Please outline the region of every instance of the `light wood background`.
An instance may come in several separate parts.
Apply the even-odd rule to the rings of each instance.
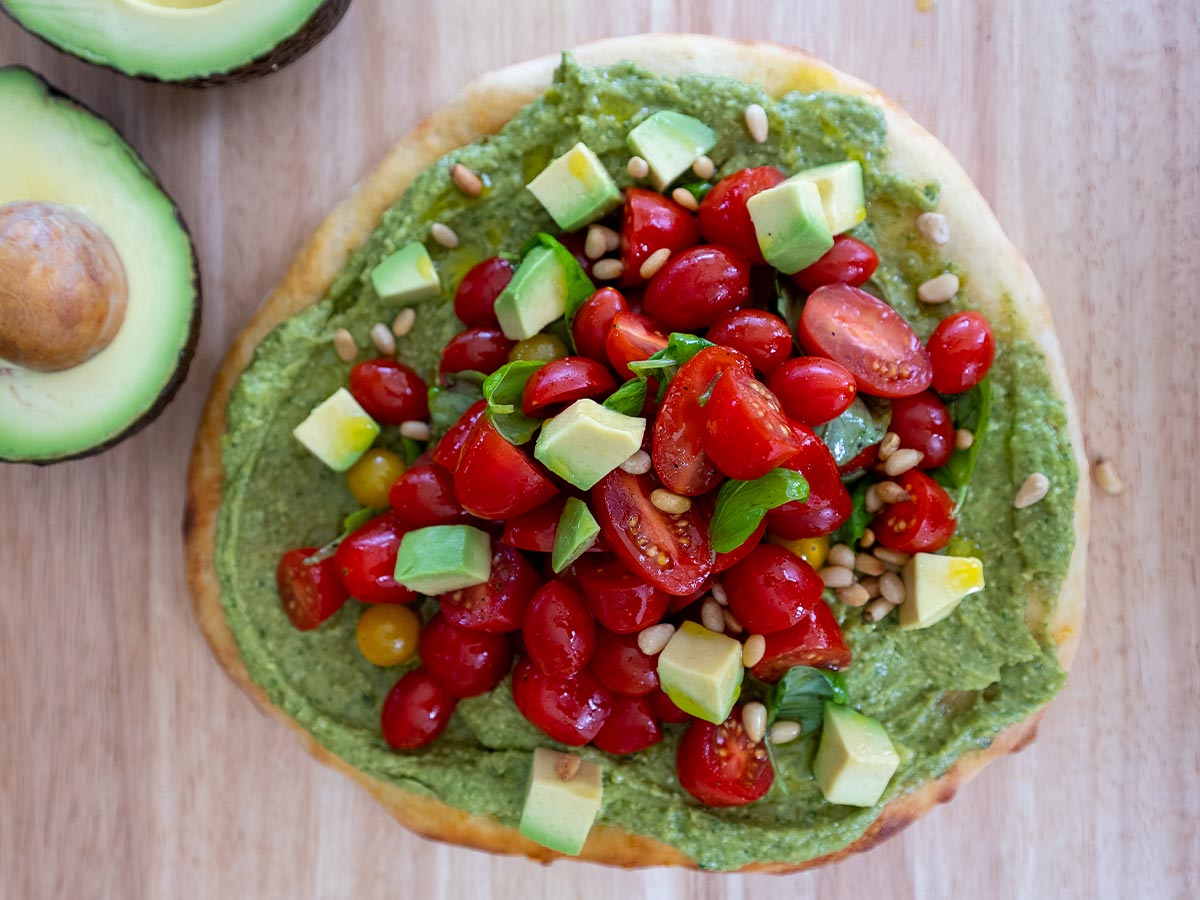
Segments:
[[[0,62],[29,64],[115,121],[175,195],[195,236],[205,285],[204,328],[190,380],[157,425],[103,457],[44,469],[0,465],[0,898],[448,898],[707,897],[711,898],[960,897],[1195,897],[1200,891],[1200,622],[1195,541],[1200,522],[1196,353],[1200,350],[1200,24],[1195,0],[953,3],[920,13],[912,0],[669,2],[517,0],[358,0],[333,36],[297,65],[255,84],[198,93],[124,80],[62,56],[0,20]],[[1086,635],[1071,680],[1031,748],[990,768],[957,798],[869,856],[833,868],[786,878],[714,876],[662,870],[628,873],[575,864],[539,865],[426,843],[395,826],[365,793],[309,759],[285,730],[257,713],[215,664],[191,618],[182,573],[180,535],[184,468],[200,404],[221,353],[305,236],[395,140],[465,81],[487,70],[593,38],[652,30],[703,31],[800,45],[883,88],[946,142],[967,167],[1042,280],[1054,309],[1092,453],[1112,456],[1126,484],[1124,496],[1095,498]]]

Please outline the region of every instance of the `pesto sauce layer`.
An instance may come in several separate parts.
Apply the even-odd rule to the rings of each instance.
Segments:
[[[936,186],[916,186],[886,172],[886,126],[881,112],[861,100],[833,93],[789,94],[775,101],[754,86],[711,76],[666,80],[629,65],[583,70],[567,57],[553,86],[497,134],[454,152],[416,180],[337,279],[325,301],[282,324],[262,344],[231,398],[224,450],[225,498],[220,517],[217,560],[225,612],[251,676],[273,700],[326,747],[375,777],[516,826],[532,748],[552,744],[517,713],[506,682],[490,695],[462,702],[445,734],[425,750],[393,753],[379,736],[378,710],[400,672],[370,666],[356,649],[354,629],[362,607],[353,601],[316,632],[298,633],[280,610],[274,583],[274,565],[285,548],[326,543],[356,504],[339,477],[310,457],[290,434],[313,406],[346,381],[348,368],[331,350],[334,329],[347,326],[364,346],[370,326],[395,314],[373,294],[365,273],[388,253],[411,240],[424,240],[431,221],[446,222],[459,234],[460,246],[452,251],[427,242],[443,279],[444,297],[420,304],[416,330],[398,343],[402,359],[431,374],[445,341],[459,329],[449,299],[461,275],[478,260],[499,253],[514,254],[532,234],[553,225],[524,185],[553,158],[583,139],[624,186],[627,130],[658,108],[676,109],[705,120],[721,137],[711,155],[723,175],[747,166],[773,164],[786,171],[849,157],[863,162],[869,213],[860,233],[878,249],[882,264],[870,287],[908,316],[924,337],[937,322],[914,302],[915,285],[945,268],[911,228],[917,213],[936,205]],[[889,799],[941,774],[965,751],[986,747],[999,730],[1045,704],[1063,683],[1063,672],[1024,624],[1026,602],[1031,593],[1052,607],[1073,547],[1072,506],[1077,476],[1065,432],[1065,415],[1036,347],[1005,323],[996,322],[1000,347],[995,369],[992,422],[962,516],[959,531],[980,546],[989,587],[963,603],[951,617],[928,630],[900,633],[894,616],[873,627],[839,604],[854,662],[846,677],[855,706],[883,721],[902,755],[902,764],[878,807],[864,810],[825,803],[808,770],[814,742],[804,739],[777,749],[778,785],[763,801],[741,809],[716,810],[695,803],[677,784],[673,759],[682,727],[669,725],[663,743],[627,758],[583,751],[604,764],[605,792],[600,821],[673,844],[710,869],[734,869],[755,861],[797,862],[838,849],[859,836]],[[469,199],[452,187],[447,172],[454,161],[488,174],[490,185],[482,199]],[[1048,474],[1053,487],[1045,501],[1019,512],[1010,500],[1029,471]],[[765,106],[772,135],[764,146],[749,140],[741,116],[750,101]]]

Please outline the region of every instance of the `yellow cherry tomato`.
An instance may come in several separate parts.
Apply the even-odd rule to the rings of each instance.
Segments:
[[[768,541],[783,547],[804,560],[813,568],[819,570],[824,566],[828,553],[830,545],[828,536],[822,536],[789,540],[771,534]]]
[[[567,347],[562,340],[552,334],[540,333],[527,339],[519,341],[510,352],[508,361],[519,361],[517,360],[548,362],[568,356],[569,352]]]
[[[406,606],[394,604],[382,604],[368,607],[358,621],[356,632],[357,643],[363,656],[374,665],[384,667],[400,665],[413,657],[417,649],[421,621],[414,612]]]
[[[347,487],[362,506],[377,509],[387,507],[389,503],[389,493],[392,486],[399,477],[404,474],[406,468],[402,459],[394,452],[381,448],[373,448],[366,451],[363,455],[347,472]]]

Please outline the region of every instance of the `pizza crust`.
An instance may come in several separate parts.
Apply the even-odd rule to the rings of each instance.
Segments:
[[[514,114],[542,93],[560,59],[548,56],[500,70],[476,80],[407,135],[320,226],[230,348],[218,372],[201,418],[190,464],[185,519],[186,562],[195,615],[219,662],[260,708],[291,726],[312,755],[361,784],[402,824],[427,837],[499,853],[520,854],[545,862],[561,857],[492,819],[475,816],[368,776],[319,745],[250,679],[222,610],[215,561],[216,533],[222,494],[221,440],[230,393],[258,344],[280,321],[321,300],[355,249],[367,240],[380,218],[414,178],[449,151],[500,129]],[[862,95],[886,110],[892,168],[919,182],[938,180],[942,187],[939,209],[950,222],[952,238],[945,251],[970,273],[970,304],[986,313],[1000,314],[1005,299],[1045,355],[1052,382],[1067,411],[1068,432],[1080,473],[1074,506],[1075,546],[1057,605],[1048,625],[1061,666],[1068,668],[1076,651],[1084,609],[1084,575],[1088,530],[1089,489],[1080,423],[1047,303],[1030,269],[1003,232],[987,204],[948,150],[875,89],[800,51],[768,43],[744,43],[698,35],[646,35],[589,43],[573,51],[581,63],[595,66],[627,59],[668,76],[710,72],[760,84],[775,97],[792,90],[835,90]],[[963,755],[943,776],[891,801],[861,837],[841,850],[797,864],[755,862],[742,871],[789,872],[827,864],[880,843],[956,793],[957,789],[996,757],[1021,749],[1034,739],[1041,711],[1001,732],[987,750]],[[625,867],[664,865],[697,866],[691,858],[670,845],[614,827],[596,826],[580,858]]]

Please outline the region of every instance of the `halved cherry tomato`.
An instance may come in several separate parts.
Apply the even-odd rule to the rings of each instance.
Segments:
[[[557,493],[558,489],[541,468],[524,450],[511,444],[500,435],[485,416],[479,420],[464,447],[454,478],[455,492],[464,509],[480,518],[501,520],[527,511],[545,502]]]
[[[836,462],[823,441],[808,426],[792,422],[798,445],[796,454],[783,463],[783,467],[801,472],[809,483],[809,498],[804,501],[792,501],[767,513],[767,527],[772,533],[788,539],[819,536],[832,533],[850,516],[853,506],[849,493],[841,480]]]
[[[713,555],[708,534],[708,523],[694,506],[681,515],[668,515],[650,503],[650,494],[658,485],[650,475],[634,475],[617,468],[601,480],[592,490],[592,507],[606,540],[616,554],[630,569],[667,593],[678,596],[692,594],[711,573]]]
[[[282,555],[277,566],[276,575],[277,588],[283,609],[297,630],[305,631],[314,629],[340,609],[349,596],[337,575],[336,563],[330,558],[308,565],[303,561],[316,553],[318,548],[307,547],[290,550]]]
[[[934,552],[945,547],[953,536],[957,523],[954,517],[954,502],[939,484],[923,472],[912,469],[892,479],[909,494],[909,500],[885,506],[872,520],[871,527],[880,545],[903,553]]]
[[[832,420],[847,410],[857,396],[857,384],[853,375],[838,362],[819,356],[807,356],[786,361],[768,380],[767,385],[778,398],[788,416],[794,420],[810,426],[816,426]]]
[[[586,300],[576,312],[572,324],[572,333],[578,353],[589,358],[608,364],[609,359],[606,347],[606,338],[618,313],[629,312],[629,306],[622,294],[614,288],[606,287],[599,289]]]
[[[784,548],[773,544],[760,544],[742,561],[726,572],[723,581],[731,610],[741,624],[751,633],[768,634],[788,628],[795,624],[816,604],[822,604],[823,581],[809,564]]]
[[[933,386],[938,392],[951,394],[965,392],[980,382],[990,370],[995,358],[995,339],[989,322],[982,314],[969,311],[952,314],[938,324],[928,342],[927,348],[933,366]]]
[[[595,746],[606,753],[617,754],[627,754],[643,750],[661,741],[663,735],[661,727],[646,700],[626,697],[616,697],[613,701],[613,709],[607,720],[594,739]]]
[[[537,570],[519,551],[503,544],[495,543],[489,580],[484,584],[442,594],[439,598],[442,613],[449,622],[462,628],[499,633],[513,632],[520,629],[527,604],[542,582]]]
[[[523,410],[526,415],[553,415],[563,406],[584,398],[596,398],[606,396],[616,390],[617,384],[607,367],[598,362],[583,356],[573,356],[549,362],[534,372],[526,383],[523,396]]]
[[[393,687],[384,702],[381,714],[381,729],[386,742],[393,748],[399,750],[415,749],[431,742],[444,731],[457,702],[447,689],[422,666],[405,674]]]
[[[660,687],[646,697],[647,702],[655,716],[662,722],[673,724],[682,724],[692,721],[694,717],[680,709]]]
[[[860,289],[846,285],[837,284],[820,287],[807,298],[797,331],[802,343],[810,353],[835,359],[853,374],[861,392],[883,397],[907,396],[928,389],[932,378],[932,368],[929,357],[917,336],[904,318],[885,303]]]
[[[752,480],[760,477],[783,463],[796,452],[796,441],[790,424],[775,396],[753,376],[730,370],[718,381],[704,410],[706,418],[706,429],[703,441],[704,450],[723,474],[738,480]]]
[[[774,772],[764,743],[751,741],[743,727],[740,707],[736,707],[728,719],[719,726],[703,720],[694,720],[680,742],[676,760],[677,774],[680,785],[700,802],[713,807],[744,806],[761,798],[769,791],[774,779]]]
[[[607,358],[620,377],[627,379],[634,376],[628,367],[628,363],[646,359],[667,346],[668,339],[648,316],[632,312],[620,312],[615,315],[605,340]]]
[[[955,430],[947,406],[931,392],[927,391],[908,397],[893,399],[891,403],[891,418],[888,430],[898,434],[901,447],[913,449],[925,454],[918,466],[923,469],[936,468],[946,464],[954,452]]]
[[[417,649],[423,666],[456,697],[462,699],[486,693],[496,687],[509,672],[512,662],[511,645],[506,635],[457,627],[449,622],[439,612],[422,629]]]
[[[723,479],[715,463],[703,450],[707,417],[702,403],[706,393],[715,388],[715,382],[726,372],[738,371],[753,378],[753,370],[748,360],[736,351],[721,347],[703,349],[681,367],[670,383],[654,424],[652,454],[654,469],[659,478],[670,491],[688,496],[696,496],[708,492]]]
[[[758,371],[769,376],[785,363],[793,350],[793,336],[786,322],[777,315],[758,309],[738,309],[725,314],[712,324],[706,335],[707,339],[713,343],[734,349],[744,354]]]
[[[596,643],[590,662],[590,669],[609,690],[626,697],[643,697],[655,691],[659,685],[656,658],[641,652],[636,634],[618,634],[600,627],[596,633]]]
[[[448,430],[433,449],[432,454],[433,461],[452,472],[456,470],[463,447],[480,419],[485,413],[487,406],[486,401],[481,399],[470,406]]]
[[[429,416],[428,389],[424,380],[409,366],[392,359],[381,358],[357,364],[351,370],[349,377],[349,391],[368,414],[379,423],[393,425],[412,420],[425,420]]]
[[[666,263],[651,280],[643,298],[644,312],[672,331],[692,331],[709,326],[724,314],[743,305],[748,300],[750,289],[750,264],[739,252],[731,248],[711,244],[691,248],[675,256]]]
[[[701,232],[707,241],[734,247],[753,264],[763,264],[764,260],[746,204],[751,197],[784,181],[786,177],[783,172],[773,167],[767,166],[740,170],[722,179],[708,193],[700,204],[698,219]]]
[[[619,634],[633,633],[661,621],[671,601],[670,595],[644,580],[640,575],[632,571],[611,555],[585,555],[573,565],[572,572],[594,615],[606,629]]]
[[[668,249],[672,255],[697,244],[700,236],[696,220],[686,209],[660,193],[640,188],[629,188],[625,193],[621,239],[621,257],[623,265],[622,286],[636,286],[644,283],[639,270],[649,256],[660,249]]]
[[[833,247],[814,263],[793,275],[792,280],[802,291],[811,292],[822,286],[830,284],[845,284],[857,287],[866,282],[877,268],[879,260],[874,250],[867,244],[849,235],[843,234],[835,237]]]
[[[584,669],[591,658],[596,642],[595,620],[582,596],[560,579],[545,584],[530,600],[523,617],[522,632],[526,653],[543,673],[552,677],[565,678],[575,675]]]
[[[496,326],[498,322],[494,310],[495,301],[512,279],[514,268],[510,261],[496,256],[484,260],[472,267],[458,284],[454,299],[454,311],[459,320],[468,327],[487,326]]]
[[[847,646],[840,626],[826,603],[820,600],[805,610],[805,614],[796,624],[785,630],[765,635],[766,646],[763,658],[752,670],[754,677],[769,684],[778,681],[790,668],[800,665],[839,669],[844,668],[851,663],[851,654]]]
[[[441,465],[431,464],[412,467],[397,479],[389,492],[389,502],[397,519],[408,529],[414,529],[437,525],[458,524],[466,521],[470,518],[458,501],[454,491],[454,481],[452,472]]]
[[[517,665],[513,674],[512,684],[514,703],[527,720],[554,740],[572,746],[582,746],[594,739],[612,712],[613,697],[587,669],[570,678],[558,678],[544,675],[530,659],[523,659]]]
[[[406,529],[392,512],[388,512],[369,521],[347,536],[339,545],[333,557],[338,575],[349,594],[363,603],[409,603],[418,597],[415,592],[397,583],[393,578],[399,546]]]
[[[443,349],[439,369],[441,375],[464,371],[473,371],[490,374],[508,362],[509,355],[516,343],[505,336],[498,327],[475,327],[462,332],[451,338]]]

